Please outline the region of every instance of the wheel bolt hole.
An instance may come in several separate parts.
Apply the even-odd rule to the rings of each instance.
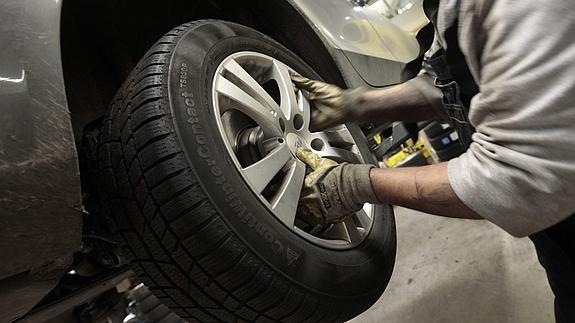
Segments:
[[[277,142],[278,140],[278,143],[283,144],[284,143],[284,139],[282,138],[278,138]]]
[[[279,120],[279,124],[282,131],[283,132],[285,132],[286,127],[285,126],[285,122],[283,118],[280,118]]]
[[[319,151],[323,150],[325,145],[323,141],[321,139],[317,138],[316,138],[312,140],[310,144],[311,148],[317,151]]]
[[[304,123],[303,116],[299,114],[296,114],[293,119],[293,123],[294,129],[299,130],[301,130],[303,127]]]

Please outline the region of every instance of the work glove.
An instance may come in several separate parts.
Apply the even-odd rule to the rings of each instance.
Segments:
[[[310,225],[324,225],[342,222],[349,216],[362,209],[364,203],[379,203],[371,184],[370,171],[375,165],[363,164],[351,164],[345,163],[339,164],[332,160],[320,157],[307,148],[299,148],[296,153],[297,157],[307,165],[311,171],[305,178],[298,207],[298,217]]]
[[[291,71],[291,78],[296,87],[300,89],[313,107],[311,114],[310,131],[319,131],[345,123],[357,120],[360,112],[359,107],[363,100],[363,95],[367,90],[364,88],[359,88],[348,90],[344,90],[335,85],[309,79]]]

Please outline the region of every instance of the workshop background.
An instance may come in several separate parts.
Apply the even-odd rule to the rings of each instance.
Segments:
[[[413,323],[419,322],[466,323],[496,322],[501,323],[530,323],[553,322],[553,296],[543,268],[538,262],[534,247],[528,238],[516,239],[487,221],[464,220],[433,217],[420,212],[402,208],[395,208],[398,235],[396,265],[390,282],[384,294],[369,310],[349,322],[356,323],[364,322]]]

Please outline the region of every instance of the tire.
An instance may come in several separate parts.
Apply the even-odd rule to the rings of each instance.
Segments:
[[[175,314],[168,308],[154,295],[149,290],[147,286],[139,286],[130,291],[130,299],[136,302],[135,307],[136,307],[137,319],[135,322],[142,320],[146,322],[176,323],[184,323],[184,321]]]
[[[217,68],[226,57],[238,52],[251,51],[268,55],[311,77],[320,77],[299,58],[270,38],[246,27],[224,21],[199,21],[178,26],[160,39],[138,64],[113,101],[104,122],[98,152],[103,204],[108,207],[110,227],[118,236],[133,267],[153,293],[178,315],[191,321],[211,322],[216,321],[345,321],[364,311],[378,299],[389,281],[394,264],[396,247],[395,224],[391,207],[386,205],[374,206],[373,222],[360,244],[341,250],[326,247],[301,236],[279,221],[252,191],[231,158],[215,121],[212,87]],[[365,161],[374,161],[359,129],[348,126]]]

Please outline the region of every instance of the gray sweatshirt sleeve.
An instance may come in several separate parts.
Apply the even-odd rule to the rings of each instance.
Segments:
[[[558,223],[575,212],[575,0],[558,0],[546,2],[529,1],[495,0],[491,1],[475,1],[466,19],[460,27],[461,47],[480,87],[480,93],[472,99],[469,118],[476,129],[469,151],[448,163],[449,182],[462,202],[482,216],[515,236],[526,236]]]

